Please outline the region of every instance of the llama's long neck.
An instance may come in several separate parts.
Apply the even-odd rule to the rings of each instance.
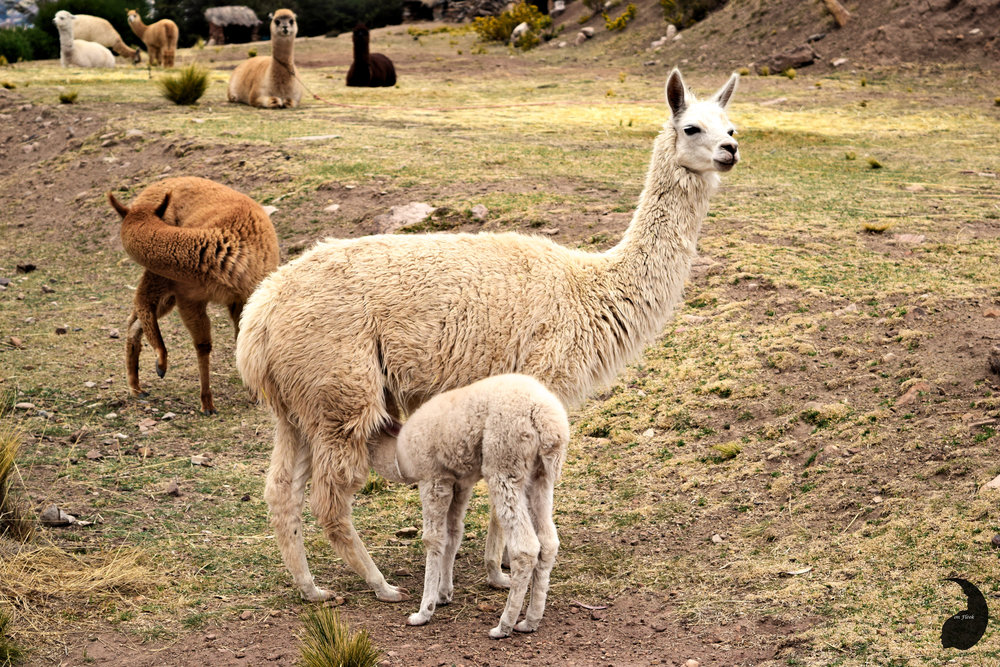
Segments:
[[[129,23],[134,33],[142,40],[146,31],[147,27],[138,15],[136,15],[135,20]]]
[[[368,33],[359,34],[356,32],[353,36],[354,60],[355,64],[359,65],[363,64],[368,66],[370,59],[370,41]]]
[[[70,58],[74,49],[74,34],[71,26],[59,27],[60,51],[61,55],[65,58]]]
[[[290,36],[283,36],[283,37],[272,40],[272,58],[285,68],[289,74],[294,71],[293,53],[294,49],[294,38]]]
[[[688,276],[702,222],[708,211],[709,199],[719,185],[718,173],[696,174],[679,165],[675,154],[676,136],[673,127],[668,124],[656,140],[644,187],[632,220],[620,243],[603,255],[604,266],[594,273],[589,302],[597,305],[590,314],[595,348],[593,380],[599,383],[611,380],[624,364],[636,358],[642,350],[663,328],[677,303],[682,299],[684,284]]]

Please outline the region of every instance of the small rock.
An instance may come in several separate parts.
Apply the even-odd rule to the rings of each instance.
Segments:
[[[405,205],[391,207],[388,213],[376,216],[373,220],[374,231],[378,234],[387,234],[392,233],[402,228],[419,223],[428,218],[437,208],[421,202],[411,202]]]
[[[68,333],[68,328],[64,325],[62,326],[57,326],[55,329],[55,333],[58,335],[64,335]]]
[[[996,548],[1000,548],[1000,534],[996,535],[995,534],[991,540],[991,542],[992,546]]]
[[[118,329],[117,328],[113,328],[109,330],[109,338],[116,339],[120,338],[120,333]]]
[[[595,33],[595,28],[587,26],[581,29],[580,32],[585,35],[588,39],[593,37]]]
[[[8,339],[8,343],[13,347],[17,349],[23,349],[23,341],[21,338],[14,336],[10,336]]]
[[[16,273],[22,273],[26,274],[35,271],[37,267],[32,263],[22,263],[16,265]]]
[[[97,386],[95,382],[90,381],[86,381],[83,386],[86,388],[93,388]]]
[[[665,37],[669,40],[673,40],[677,36],[678,32],[677,27],[673,24],[668,24],[666,31]]]
[[[251,497],[249,493],[247,493],[240,497],[241,502],[247,502],[251,500]]]
[[[486,220],[489,212],[486,206],[482,204],[478,204],[473,206],[471,210],[472,218],[477,221],[481,222]]]
[[[848,314],[853,314],[859,312],[859,308],[856,303],[852,303],[847,306],[843,308],[835,310],[834,314],[838,316],[842,316]]]
[[[104,458],[103,454],[97,449],[91,449],[86,454],[86,458],[89,460],[100,460]]]
[[[583,44],[583,43],[587,41],[587,36],[583,32],[579,32],[574,39],[574,45],[579,46]]]
[[[720,544],[724,541],[724,537],[722,535],[718,534],[713,534],[711,538],[711,541],[716,544]]]
[[[175,413],[171,412],[166,412],[161,416],[161,420],[164,421],[169,421],[173,419],[177,416]]]
[[[217,637],[217,635],[213,634],[206,634],[204,638],[205,641],[214,641]]]
[[[240,614],[239,618],[243,621],[250,620],[253,616],[253,612],[250,610],[245,610]]]
[[[113,412],[109,412],[111,413],[108,413],[103,417],[107,420],[113,420],[118,418],[118,417],[117,413]]]
[[[700,667],[700,663],[698,660],[694,659],[689,659],[684,663],[684,667]]]
[[[49,505],[40,515],[40,521],[45,525],[58,527],[71,525],[76,522],[76,518],[68,514],[55,505]]]
[[[394,572],[394,576],[399,577],[409,577],[413,576],[411,571],[404,569],[399,569]]]
[[[651,438],[655,436],[655,429],[651,428],[648,429],[642,433],[642,436],[646,438]]]
[[[833,67],[840,67],[844,65],[848,62],[848,59],[843,57],[835,59],[831,63]]]
[[[178,483],[172,480],[166,487],[164,491],[165,494],[174,497],[180,497],[181,493]]]
[[[988,358],[989,368],[995,374],[1000,375],[1000,347],[994,346],[990,351]]]
[[[337,212],[340,208],[340,204],[331,204],[323,209],[326,212],[331,212],[329,213]]]
[[[338,595],[324,602],[324,607],[335,607],[343,605],[345,602],[345,598]]]
[[[278,211],[277,207],[271,205],[267,205],[262,207],[265,212],[269,217]]]
[[[42,284],[41,286],[41,290],[43,293],[50,294],[55,292],[56,290],[49,285],[47,284]]]
[[[138,139],[144,136],[144,132],[136,128],[133,128],[126,131],[124,139],[129,140],[133,140]]]
[[[211,457],[208,455],[193,455],[190,459],[191,465],[198,466],[211,467],[210,460],[211,462]]]
[[[560,228],[556,227],[548,227],[539,229],[539,233],[546,235],[552,236],[557,234],[560,232]]]
[[[984,317],[989,318],[1000,318],[1000,309],[996,308],[989,308],[983,311]]]
[[[485,613],[495,613],[498,609],[496,605],[486,602],[480,602],[477,606],[478,610]]]
[[[660,618],[655,620],[650,624],[650,628],[655,632],[662,632],[666,630],[669,626],[668,622],[664,619]]]
[[[26,410],[35,410],[36,406],[32,403],[28,402],[20,402],[15,404],[15,409]]]
[[[150,458],[154,455],[154,451],[152,447],[148,446],[140,446],[136,452],[138,456],[144,459]]]
[[[527,22],[522,22],[515,27],[511,34],[510,41],[511,44],[516,46],[522,38],[530,32],[530,27]]]
[[[419,531],[415,526],[408,526],[400,529],[395,532],[396,537],[405,538],[412,538],[416,537]]]
[[[895,405],[898,406],[904,406],[913,402],[917,399],[919,392],[929,392],[931,388],[929,384],[926,382],[921,381],[914,384],[902,395],[896,400]]]
[[[590,615],[591,619],[597,621],[601,621],[605,620],[607,616],[607,612],[604,610],[593,610]]]
[[[904,190],[910,192],[922,192],[926,190],[925,186],[918,184],[912,184],[904,187]]]
[[[898,243],[912,245],[918,245],[924,242],[926,238],[925,235],[919,234],[897,234],[892,237]]]

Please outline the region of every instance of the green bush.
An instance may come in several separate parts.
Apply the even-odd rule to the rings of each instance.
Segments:
[[[192,64],[180,70],[176,75],[165,76],[158,81],[162,94],[168,99],[179,105],[194,105],[204,93],[208,86],[208,70]]]
[[[610,18],[605,12],[602,15],[605,21],[606,29],[610,31],[619,31],[623,30],[631,20],[635,18],[637,11],[636,7],[633,3],[629,3],[622,15],[614,19]]]
[[[673,24],[680,29],[686,28],[703,19],[712,12],[724,6],[728,0],[659,0],[663,11],[665,21]]]
[[[0,54],[10,63],[32,60],[58,58],[59,52],[58,36],[54,37],[41,29],[34,27],[19,27],[0,29]]]
[[[328,608],[319,608],[305,616],[305,633],[301,648],[302,660],[301,664],[305,667],[377,667],[381,656],[367,631],[363,630],[352,634],[346,622],[341,622],[338,611]]]
[[[552,25],[551,17],[542,14],[534,5],[530,5],[522,1],[510,10],[503,12],[498,16],[492,17],[475,17],[473,27],[482,41],[492,41],[505,42],[509,40],[514,29],[522,22],[529,25],[528,35],[520,42],[519,46],[526,50],[539,43],[539,33]]]

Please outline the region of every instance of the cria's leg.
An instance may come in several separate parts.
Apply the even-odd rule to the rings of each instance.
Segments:
[[[544,612],[551,571],[554,564],[559,543],[555,524],[552,518],[553,494],[553,480],[539,479],[527,489],[529,507],[540,546],[538,562],[532,574],[531,595],[525,618],[514,626],[514,630],[521,632],[533,632],[537,629]]]
[[[204,415],[213,415],[217,413],[214,403],[210,385],[209,364],[212,347],[211,338],[211,325],[206,310],[207,302],[197,301],[178,300],[178,309],[182,319],[191,334],[196,349],[199,369],[201,396],[200,396],[202,411]]]
[[[451,603],[453,598],[453,571],[456,555],[463,536],[464,528],[464,518],[474,485],[459,481],[454,484],[454,495],[447,516],[447,541],[443,557],[443,569],[439,587],[438,605],[446,605]]]
[[[239,335],[240,321],[241,314],[245,304],[241,301],[237,301],[228,305],[228,311],[234,326],[234,339],[238,339]]]
[[[497,639],[509,636],[522,606],[531,576],[538,560],[540,546],[528,510],[523,488],[519,488],[511,476],[495,475],[487,478],[491,501],[496,511],[497,518],[503,528],[511,563],[511,583],[507,600],[498,625],[489,631],[490,637]]]
[[[510,587],[510,577],[502,572],[501,567],[502,554],[505,552],[503,530],[496,516],[496,510],[491,505],[490,518],[485,548],[485,564],[487,572],[487,582],[490,587],[501,589],[506,589]]]
[[[331,593],[317,587],[309,569],[305,552],[302,528],[302,514],[306,484],[309,480],[311,468],[311,458],[309,446],[303,441],[299,431],[283,416],[279,416],[275,427],[275,442],[265,486],[264,496],[270,510],[270,519],[283,560],[303,598],[308,601],[323,601],[332,597]]]
[[[442,584],[445,558],[449,539],[448,528],[449,508],[451,507],[454,493],[454,483],[450,480],[430,480],[420,482],[419,487],[423,513],[423,544],[426,553],[424,587],[419,611],[409,616],[407,623],[413,626],[425,625],[434,613]]]
[[[324,424],[312,438],[312,505],[314,514],[337,553],[353,571],[362,576],[381,601],[396,602],[410,599],[405,589],[389,585],[373,561],[353,526],[351,515],[353,494],[363,485],[368,473],[368,453],[365,439],[346,433],[344,428],[331,424]]]
[[[144,333],[148,342],[157,354],[156,371],[161,378],[165,375],[167,367],[167,351],[157,321],[171,311],[175,302],[172,283],[167,279],[147,271],[141,277],[135,293],[133,314],[129,321],[126,347],[127,373],[130,378],[129,387],[136,393],[142,393],[138,386],[138,364],[141,347],[141,335]],[[134,373],[134,384],[132,379]]]

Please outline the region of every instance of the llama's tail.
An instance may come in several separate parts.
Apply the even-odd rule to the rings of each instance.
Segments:
[[[568,418],[562,405],[554,396],[550,396],[550,400],[543,402],[536,402],[531,411],[531,417],[532,423],[538,434],[540,445],[539,454],[544,468],[548,476],[554,481],[558,481],[567,453],[567,447],[570,437]]]

